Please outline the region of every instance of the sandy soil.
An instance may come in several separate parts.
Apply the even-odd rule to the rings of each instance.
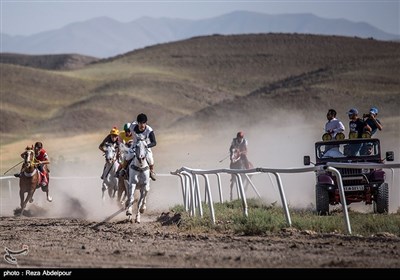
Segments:
[[[0,263],[0,268],[150,268],[350,268],[400,268],[400,237],[384,235],[372,237],[364,237],[340,235],[322,235],[309,232],[301,232],[291,229],[286,229],[277,234],[269,234],[265,236],[242,236],[211,234],[196,234],[180,231],[177,224],[180,218],[169,213],[154,213],[147,213],[141,224],[126,222],[124,212],[107,222],[96,222],[80,219],[17,217],[1,217],[1,247],[16,251],[23,249],[23,244],[28,246],[28,254],[15,256],[17,264],[10,264],[3,259]]]

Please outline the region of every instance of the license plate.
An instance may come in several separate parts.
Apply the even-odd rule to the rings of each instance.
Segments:
[[[344,186],[344,191],[364,191],[364,186],[362,185],[358,186]]]

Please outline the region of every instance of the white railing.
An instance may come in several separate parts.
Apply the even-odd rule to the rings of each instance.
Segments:
[[[170,174],[179,176],[181,180],[183,199],[183,204],[186,210],[192,216],[196,215],[196,209],[198,209],[199,215],[203,217],[203,211],[201,202],[200,189],[198,179],[198,175],[204,176],[205,182],[205,193],[208,203],[212,223],[215,224],[215,214],[213,206],[213,202],[208,175],[217,175],[218,188],[221,204],[223,201],[220,174],[223,173],[231,174],[236,177],[237,186],[239,189],[239,196],[242,201],[244,216],[248,217],[248,209],[246,195],[243,187],[242,174],[244,174],[251,184],[256,193],[260,195],[248,176],[250,174],[271,173],[275,176],[278,187],[282,205],[285,214],[287,225],[292,226],[291,219],[282,181],[280,175],[282,173],[298,173],[311,172],[321,170],[328,170],[334,173],[337,178],[341,203],[342,205],[347,232],[351,235],[351,227],[346,202],[341,173],[335,168],[368,168],[391,169],[394,176],[393,168],[400,168],[400,163],[383,164],[365,163],[335,163],[331,162],[324,165],[299,168],[278,169],[272,168],[256,168],[247,170],[227,169],[221,169],[205,170],[183,167],[175,171]]]

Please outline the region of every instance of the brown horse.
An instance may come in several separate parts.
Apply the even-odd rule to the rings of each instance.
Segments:
[[[243,155],[238,148],[234,148],[232,152],[232,154],[230,158],[231,162],[230,163],[230,169],[241,169],[239,170],[247,169],[245,163],[243,159]],[[230,199],[232,202],[233,198],[233,188],[236,184],[236,176],[232,174],[231,176],[230,193]],[[248,178],[244,177],[244,181],[246,181],[242,183],[246,183],[244,187],[244,188],[246,192],[248,185],[251,183],[246,179]],[[253,165],[249,160],[248,165],[249,169],[253,169],[254,167]]]
[[[24,159],[24,163],[23,163],[20,175],[20,183],[19,181],[20,191],[19,193],[20,197],[20,202],[21,210],[20,215],[22,215],[25,209],[28,202],[33,203],[33,196],[36,189],[40,187],[39,183],[40,183],[41,176],[40,172],[37,167],[38,163],[35,157],[35,153],[34,152],[33,147],[27,147],[25,151],[22,155]],[[48,190],[48,186],[42,186],[42,190],[46,192],[47,200],[51,203],[52,199],[49,195]],[[26,197],[25,199],[25,193],[28,193]]]

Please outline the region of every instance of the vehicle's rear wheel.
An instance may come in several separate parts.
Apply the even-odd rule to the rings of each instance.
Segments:
[[[316,207],[317,215],[329,215],[329,193],[327,187],[323,185],[316,185]]]
[[[375,196],[375,203],[374,212],[379,214],[388,213],[389,209],[389,191],[388,184],[386,183],[382,183],[378,188],[376,193]]]

